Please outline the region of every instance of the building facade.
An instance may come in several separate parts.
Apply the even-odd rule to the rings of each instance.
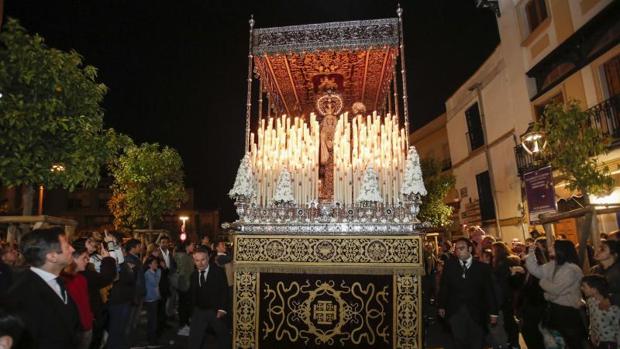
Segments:
[[[500,0],[497,21],[501,42],[493,53],[471,77],[446,102],[447,128],[450,145],[450,153],[460,198],[462,224],[480,224],[490,231],[506,240],[526,237],[530,227],[523,191],[522,175],[540,166],[523,151],[519,138],[527,129],[529,124],[541,116],[547,103],[576,99],[591,113],[593,126],[615,139],[620,135],[619,109],[618,96],[620,92],[620,3],[609,0]],[[599,159],[611,168],[613,173],[618,171],[619,152],[613,142],[609,153]],[[615,216],[600,217],[602,231],[618,229]],[[556,197],[560,200],[572,199],[573,193],[567,193],[562,182],[556,177]],[[620,202],[620,190],[615,190],[611,197],[594,198],[594,202]],[[574,222],[563,222],[555,226],[565,230],[576,230]]]
[[[410,134],[409,140],[409,144],[415,146],[421,160],[433,160],[440,165],[441,173],[452,173],[452,167],[448,137],[446,126],[446,113],[442,114]],[[453,208],[453,220],[456,224],[447,228],[450,232],[454,232],[458,230],[458,223],[459,197],[455,188],[445,196],[444,202]]]

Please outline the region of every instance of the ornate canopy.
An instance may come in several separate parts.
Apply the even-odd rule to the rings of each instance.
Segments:
[[[369,111],[383,109],[394,73],[399,46],[399,25],[398,18],[389,18],[376,20],[356,21],[255,29],[253,33],[252,46],[255,68],[263,83],[263,87],[270,95],[279,110],[290,115],[306,114],[315,110],[315,104],[318,96],[328,91],[340,94],[344,101],[343,111],[350,110],[353,103],[362,101]]]

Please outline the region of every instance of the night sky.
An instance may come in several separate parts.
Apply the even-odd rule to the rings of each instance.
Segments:
[[[30,33],[38,33],[45,38],[48,45],[65,50],[74,49],[82,55],[86,63],[99,68],[99,80],[107,85],[110,90],[104,101],[106,125],[129,135],[137,142],[156,142],[176,148],[183,158],[186,175],[186,185],[195,188],[195,201],[197,208],[222,208],[223,220],[234,219],[231,202],[226,195],[233,183],[236,170],[243,150],[249,15],[254,14],[256,28],[337,21],[396,17],[397,1],[387,0],[238,1],[230,0],[183,0],[179,1],[141,0],[38,0],[5,0],[5,15],[19,19]],[[402,0],[409,89],[410,115],[413,128],[420,127],[444,111],[444,102],[479,66],[498,44],[499,38],[494,15],[490,10],[476,9],[473,0]]]

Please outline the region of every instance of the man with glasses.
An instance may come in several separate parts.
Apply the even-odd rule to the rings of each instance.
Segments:
[[[68,264],[73,262],[72,255],[74,251],[61,228],[50,228],[34,230],[22,238],[22,253],[30,266],[12,286],[7,295],[7,304],[11,305],[16,314],[24,321],[26,328],[23,340],[24,348],[33,348],[60,349],[76,347],[76,341],[79,328],[79,317],[76,306],[67,292],[63,281],[59,276],[61,272]]]
[[[451,329],[454,347],[460,349],[483,349],[487,323],[494,327],[497,322],[498,309],[492,281],[492,272],[490,266],[474,259],[472,254],[473,250],[473,243],[468,238],[459,238],[455,244],[455,253],[457,258],[449,260],[442,275],[438,302],[439,316],[447,320]]]

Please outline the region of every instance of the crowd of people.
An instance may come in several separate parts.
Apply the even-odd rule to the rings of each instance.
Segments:
[[[167,328],[186,338],[190,349],[202,349],[207,341],[214,342],[217,348],[231,348],[232,257],[224,240],[212,244],[206,236],[200,243],[185,240],[174,245],[168,236],[160,235],[153,241],[139,240],[118,232],[90,233],[70,241],[61,228],[35,229],[21,238],[20,245],[0,241],[0,348],[33,348],[126,349],[134,346],[162,348],[161,337]],[[526,241],[512,240],[510,245],[487,234],[479,227],[469,227],[466,237],[451,241],[443,241],[438,249],[431,244],[425,245],[426,292],[436,306],[440,318],[451,339],[447,346],[453,348],[520,348],[520,335],[528,348],[617,349],[620,344],[620,234],[616,232],[603,236],[596,250],[590,245],[585,250],[590,252],[586,269],[572,241],[560,235],[552,243],[535,231]],[[145,323],[146,338],[135,337],[137,327]]]
[[[437,308],[440,321],[451,339],[445,346],[452,348],[520,348],[519,334],[528,348],[615,349],[620,346],[620,234],[616,232],[603,236],[595,251],[591,245],[585,251],[590,251],[589,268],[583,269],[584,262],[579,258],[575,244],[564,236],[559,236],[553,241],[549,241],[534,230],[526,241],[515,239],[508,244],[495,238],[476,226],[467,228],[466,236],[453,241],[442,241],[438,249],[430,242],[425,247],[426,284],[424,288],[426,295]]]
[[[232,259],[225,241],[211,242],[207,236],[198,244],[188,240],[179,242],[174,246],[169,236],[161,235],[153,241],[138,239],[117,232],[89,233],[70,241],[61,228],[51,227],[34,230],[22,237],[19,245],[0,241],[0,348],[57,349],[77,348],[82,349],[125,349],[133,347],[152,348],[164,347],[162,337],[163,331],[176,331],[177,335],[186,337],[190,349],[203,348],[207,342],[215,344],[217,348],[231,348]],[[145,324],[146,339],[136,335],[138,326]],[[169,328],[179,324],[177,329]]]

